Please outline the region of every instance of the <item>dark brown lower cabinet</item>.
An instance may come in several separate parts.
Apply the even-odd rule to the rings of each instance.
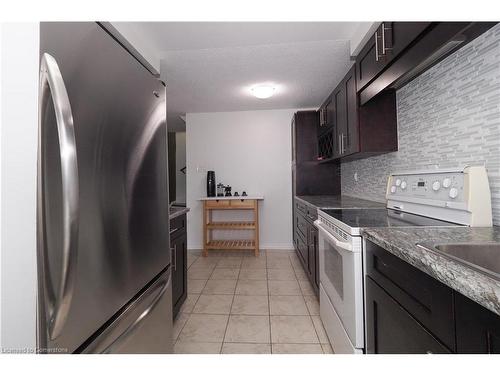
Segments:
[[[366,306],[367,320],[366,324],[367,344],[366,350],[368,354],[403,354],[450,353],[452,352],[443,345],[402,307],[387,293],[370,278],[366,278]]]
[[[366,353],[407,353],[500,353],[500,316],[469,299],[373,243],[366,241],[366,260],[365,301]]]
[[[301,235],[297,235],[296,239],[296,243],[295,243],[297,254],[303,265],[307,268],[307,263],[309,258],[308,253],[308,247],[306,243],[306,240],[301,237]]]
[[[319,292],[319,267],[318,230],[313,224],[317,217],[317,209],[306,205],[294,199],[294,221],[293,234],[295,250],[304,270],[308,277],[317,295]]]
[[[181,229],[174,229],[170,239],[171,257],[172,281],[172,294],[173,316],[175,318],[179,312],[179,311],[187,296],[187,236],[185,228]],[[183,222],[185,223],[185,215],[183,215]],[[172,231],[172,223],[171,225],[171,233]]]
[[[456,293],[455,301],[456,305],[456,330],[457,352],[461,354],[500,354],[500,317],[497,315],[460,294]]]

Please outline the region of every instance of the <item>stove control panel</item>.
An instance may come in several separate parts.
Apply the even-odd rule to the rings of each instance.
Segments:
[[[466,225],[475,226],[492,226],[491,195],[485,166],[471,166],[460,169],[423,171],[394,173],[389,176],[386,193],[387,207],[393,209],[422,215]]]
[[[464,202],[464,173],[445,172],[443,173],[432,173],[416,175],[391,175],[389,183],[389,192],[392,197],[411,197],[435,200],[439,200],[445,202],[447,201]]]

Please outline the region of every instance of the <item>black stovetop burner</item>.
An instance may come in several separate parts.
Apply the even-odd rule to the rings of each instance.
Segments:
[[[351,228],[388,227],[434,226],[454,226],[458,224],[409,213],[394,210],[385,208],[381,209],[325,209],[321,210],[330,216],[340,221]]]

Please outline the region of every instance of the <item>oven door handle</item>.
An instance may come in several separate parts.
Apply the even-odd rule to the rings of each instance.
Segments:
[[[320,230],[322,235],[326,236],[329,241],[333,243],[336,247],[350,252],[359,252],[359,249],[358,251],[354,249],[351,243],[347,242],[340,241],[328,232],[323,225],[322,225],[320,220],[315,220],[314,225]]]

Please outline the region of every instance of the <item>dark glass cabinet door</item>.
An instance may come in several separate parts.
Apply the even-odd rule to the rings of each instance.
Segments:
[[[456,319],[456,328],[457,352],[464,354],[500,354],[500,317],[492,312],[465,297],[459,293],[455,293]]]
[[[403,354],[450,353],[450,351],[435,338],[387,293],[367,276],[366,281],[366,330],[367,346],[366,351],[370,354]]]

